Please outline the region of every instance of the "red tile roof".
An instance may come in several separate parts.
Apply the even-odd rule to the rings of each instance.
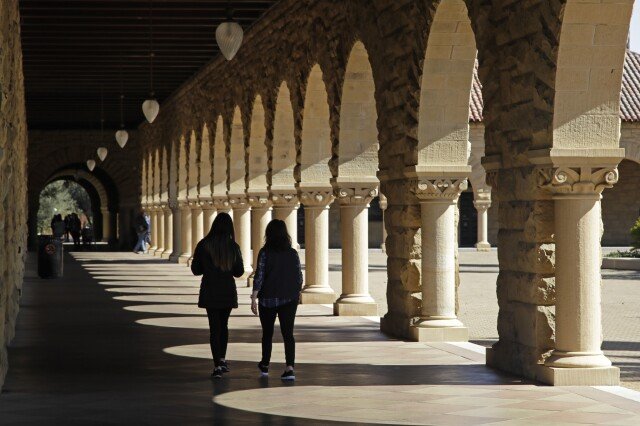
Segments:
[[[640,53],[634,52],[627,50],[627,54],[625,58],[622,81],[620,109],[620,116],[622,121],[633,122],[640,121]],[[474,71],[471,95],[469,117],[469,122],[482,122],[483,102],[481,90],[482,87],[477,74],[477,63]]]

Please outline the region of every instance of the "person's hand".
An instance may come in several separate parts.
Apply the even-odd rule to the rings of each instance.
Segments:
[[[253,314],[257,316],[258,314],[258,309],[257,302],[256,298],[251,297],[251,310],[253,313]]]

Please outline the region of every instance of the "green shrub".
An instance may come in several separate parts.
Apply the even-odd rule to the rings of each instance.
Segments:
[[[635,251],[640,251],[640,218],[638,218],[638,219],[635,223],[630,230],[631,238],[632,236],[632,250]]]

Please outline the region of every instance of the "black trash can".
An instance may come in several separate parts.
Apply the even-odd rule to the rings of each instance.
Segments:
[[[38,274],[40,278],[61,278],[63,275],[63,244],[61,239],[48,235],[40,235],[38,243]]]

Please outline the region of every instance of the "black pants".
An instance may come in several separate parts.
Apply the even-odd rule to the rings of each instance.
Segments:
[[[220,360],[226,358],[226,353],[228,341],[228,321],[232,308],[218,309],[211,309],[207,308],[207,313],[210,331],[210,345],[215,367],[220,366]]]
[[[287,366],[294,366],[295,360],[295,342],[293,334],[294,324],[298,304],[298,300],[275,308],[259,307],[259,315],[263,331],[262,342],[262,359],[261,364],[268,365],[270,361],[272,349],[272,340],[276,316],[278,317],[285,348],[285,357]]]

